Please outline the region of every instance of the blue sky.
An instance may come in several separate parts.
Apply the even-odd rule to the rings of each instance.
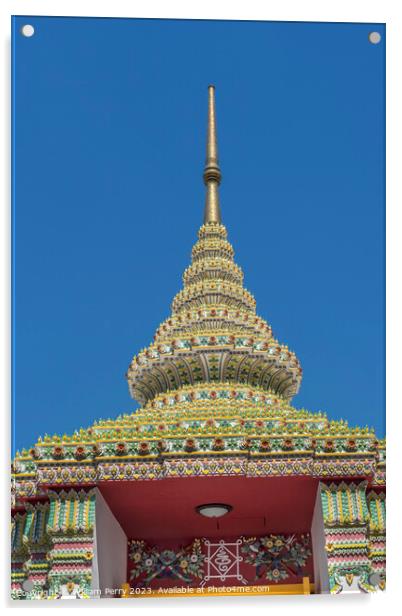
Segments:
[[[204,197],[202,170],[204,162],[208,83],[216,84],[219,147],[222,171],[221,202],[223,217],[248,289],[257,297],[257,312],[271,324],[275,336],[297,353],[304,370],[303,383],[293,405],[373,427],[381,437],[385,430],[384,290],[385,174],[384,134],[385,30],[384,25],[72,18],[14,17],[13,54],[14,108],[14,447],[30,447],[40,434],[69,433],[96,420],[136,410],[123,377],[133,355],[151,342],[156,327],[170,314],[170,302],[181,287],[181,275],[190,262],[190,252],[202,220]],[[33,23],[36,35],[27,39],[19,33],[22,24]],[[381,43],[373,46],[367,39],[373,29],[383,34]]]

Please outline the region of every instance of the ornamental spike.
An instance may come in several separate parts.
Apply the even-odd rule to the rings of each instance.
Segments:
[[[221,224],[221,218],[219,200],[219,185],[221,181],[221,172],[219,167],[218,158],[215,106],[215,87],[211,84],[208,88],[208,117],[207,146],[206,161],[203,176],[207,191],[206,196],[204,219],[204,224],[213,223]]]

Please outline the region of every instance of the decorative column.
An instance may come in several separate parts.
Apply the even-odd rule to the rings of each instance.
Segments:
[[[46,530],[46,524],[49,507],[49,503],[36,503],[35,505],[27,504],[25,514],[16,514],[13,520],[12,539],[12,597],[16,599],[42,599],[47,597],[47,577],[49,565],[47,559],[50,543]]]
[[[52,548],[49,553],[50,569],[48,577],[49,593],[49,599],[92,598],[92,564],[94,544],[95,498],[95,490],[88,491],[90,492],[70,490],[69,492],[49,493],[50,503],[47,530],[52,539]]]
[[[28,552],[27,547],[23,540],[24,533],[27,517],[27,513],[22,513],[18,512],[12,517],[11,528],[11,597],[14,599],[22,599],[24,591],[22,586],[27,576],[24,565],[28,558]]]
[[[376,586],[380,590],[384,590],[386,582],[386,501],[385,490],[377,491],[371,490],[367,496],[367,500],[369,512],[369,556],[371,563],[372,574],[371,579],[372,584]]]
[[[370,592],[377,588],[371,583],[372,567],[372,562],[370,558],[369,537],[369,521],[370,517],[366,497],[367,481],[356,483],[342,483],[320,484],[324,525],[325,545],[328,561],[329,588],[331,593],[352,592]]]
[[[25,526],[24,535],[23,539],[26,543],[28,549],[29,557],[25,564],[27,575],[27,579],[30,583],[27,587],[28,593],[26,598],[39,599],[46,598],[47,588],[47,576],[49,567],[48,554],[50,547],[50,541],[46,528],[49,506],[48,502],[42,503],[38,502],[34,506],[27,504],[27,522]]]

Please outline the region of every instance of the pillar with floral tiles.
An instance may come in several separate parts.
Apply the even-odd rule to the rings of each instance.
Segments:
[[[353,482],[342,481],[329,483],[323,482],[320,486],[325,537],[325,548],[327,555],[329,583],[331,593],[351,592],[368,592],[378,589],[384,590],[385,585],[385,553],[384,546],[385,518],[385,499],[383,491],[379,497],[376,492],[372,491],[367,494],[367,481]]]

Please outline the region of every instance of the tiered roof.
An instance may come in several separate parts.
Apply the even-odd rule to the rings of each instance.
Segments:
[[[327,478],[364,478],[374,487],[385,483],[385,442],[376,439],[374,432],[367,428],[350,428],[345,421],[329,421],[325,414],[294,409],[289,403],[300,387],[302,370],[296,355],[273,337],[270,325],[256,314],[256,299],[244,288],[242,270],[234,261],[234,252],[221,219],[218,188],[221,180],[217,148],[214,87],[209,87],[207,158],[204,173],[206,196],[204,222],[192,251],[192,262],[183,275],[183,288],[173,299],[171,316],[158,327],[151,345],[136,355],[129,366],[127,378],[131,394],[142,406],[136,413],[98,422],[69,436],[44,436],[31,450],[18,453],[14,462],[16,500],[37,495],[51,487],[68,484],[92,485],[105,480],[159,479],[177,476],[242,475],[246,476],[299,475]]]

